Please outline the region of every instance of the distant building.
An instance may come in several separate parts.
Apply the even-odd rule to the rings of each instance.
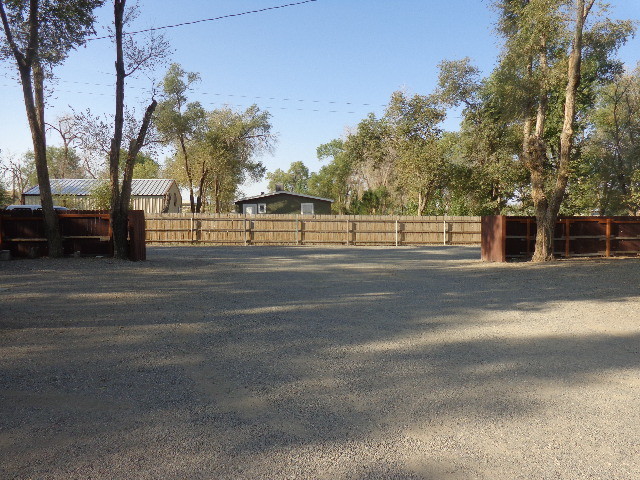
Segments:
[[[133,210],[142,210],[146,213],[180,213],[182,204],[182,197],[177,183],[171,179],[132,179],[132,186],[131,201]],[[93,179],[50,179],[51,187],[54,204],[73,209],[87,210],[95,209],[95,200],[92,194],[105,180]],[[23,203],[28,204],[40,204],[40,190],[38,185],[25,191],[22,195]]]
[[[278,185],[275,192],[249,197],[243,198],[235,202],[237,212],[247,214],[331,214],[331,205],[334,200],[284,191]]]

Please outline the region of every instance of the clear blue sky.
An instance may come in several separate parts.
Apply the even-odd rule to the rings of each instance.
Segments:
[[[428,94],[436,87],[438,63],[444,59],[458,59],[468,56],[487,74],[495,64],[501,41],[493,33],[495,17],[488,0],[318,0],[304,5],[164,30],[174,50],[171,60],[179,63],[188,71],[200,72],[202,79],[191,96],[211,109],[227,104],[239,108],[245,108],[253,103],[271,112],[274,129],[280,136],[274,154],[261,157],[268,170],[287,169],[291,162],[302,161],[314,172],[323,165],[316,158],[316,146],[344,135],[346,128],[354,126],[370,112],[381,114],[393,90],[403,89],[410,93]],[[59,79],[49,100],[48,119],[69,111],[69,104],[77,110],[89,108],[95,113],[111,113],[113,109],[113,48],[109,40],[96,40],[72,54],[65,65],[55,70]],[[292,3],[299,0],[140,0],[141,16],[136,22],[136,28],[157,27]],[[3,155],[20,155],[31,147],[20,89],[13,79],[13,65],[0,67],[1,110],[0,147]],[[146,105],[151,79],[142,77],[128,82],[127,104]],[[640,0],[613,0],[611,15],[616,18],[640,19]],[[619,54],[632,67],[640,60],[640,39],[634,38]],[[99,33],[104,34],[104,26],[111,20],[111,4],[100,12]],[[244,193],[250,195],[266,190],[266,182],[243,186]],[[456,130],[458,120],[453,114],[447,121],[447,129]],[[154,73],[156,82],[164,76],[165,68]],[[57,145],[58,139],[51,133],[49,143]]]

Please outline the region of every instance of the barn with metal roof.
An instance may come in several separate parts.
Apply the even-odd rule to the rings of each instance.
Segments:
[[[182,202],[181,193],[175,180],[169,179],[132,179],[132,210],[142,210],[146,213],[177,213],[181,212]],[[95,209],[95,199],[94,192],[107,181],[99,179],[51,179],[51,189],[54,200],[54,204],[75,209]],[[25,191],[22,195],[24,204],[40,204],[40,190],[38,185]]]

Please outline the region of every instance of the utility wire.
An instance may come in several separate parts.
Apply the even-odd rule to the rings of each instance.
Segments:
[[[124,32],[123,35],[133,35],[141,33],[184,26],[200,23],[220,20],[235,17],[237,17],[279,9],[301,5],[314,2],[318,0],[304,0],[298,2],[248,11],[216,17],[180,23],[178,24],[156,27],[130,32]],[[105,36],[89,38],[87,41],[101,40],[102,39],[112,38],[116,35],[107,35]]]
[[[373,107],[371,108],[387,107],[386,104],[361,103],[348,101],[325,100],[290,98],[282,98],[270,96],[254,96],[242,94],[238,94],[200,91],[194,88],[195,95],[224,97],[246,99],[260,100],[276,102],[285,102],[308,103],[319,104],[342,105],[346,105],[352,108],[357,107]],[[61,79],[57,79],[56,81],[69,84],[93,86],[100,86],[112,88],[116,85],[112,83],[102,83],[75,81]],[[74,92],[67,90],[54,89],[54,91],[66,93],[72,93],[92,95],[111,95],[98,92]],[[145,90],[146,88],[133,85],[127,87],[128,89],[139,90]],[[5,84],[0,86],[9,87],[17,85],[7,85]],[[9,76],[0,74],[6,78],[11,79]]]
[[[328,113],[336,113],[357,114],[360,112],[354,111],[335,110],[333,109],[329,110],[317,108],[300,108],[293,106],[281,107],[283,106],[272,106],[266,105],[259,108],[269,111],[284,110],[305,112]],[[52,93],[62,93],[78,95],[99,96],[105,97],[112,96],[112,93],[92,92],[56,89]],[[226,97],[236,97],[244,99],[262,99],[274,101],[290,101],[303,102],[306,100],[294,100],[285,98],[283,99],[272,97],[267,98],[263,97],[251,97],[243,95],[227,95],[219,93],[215,93],[210,95]],[[220,102],[205,102],[206,105],[219,106],[229,106],[241,108],[246,108],[247,104]],[[360,105],[367,106],[371,104],[355,104],[347,102],[345,103],[330,101],[327,104],[356,106]],[[0,87],[19,88],[17,85],[0,84]],[[142,100],[142,96],[128,96],[137,100]],[[80,82],[70,82],[79,84],[96,85],[90,83]],[[313,100],[314,103],[320,103],[320,101]],[[386,105],[380,105],[380,107],[386,107]]]

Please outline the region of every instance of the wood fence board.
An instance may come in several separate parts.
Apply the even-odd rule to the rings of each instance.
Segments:
[[[158,243],[242,245],[246,244],[265,245],[311,245],[315,244],[360,245],[413,245],[446,244],[455,245],[480,244],[480,217],[361,216],[341,215],[255,215],[247,216],[240,214],[154,214],[146,218],[146,241],[150,244]]]

